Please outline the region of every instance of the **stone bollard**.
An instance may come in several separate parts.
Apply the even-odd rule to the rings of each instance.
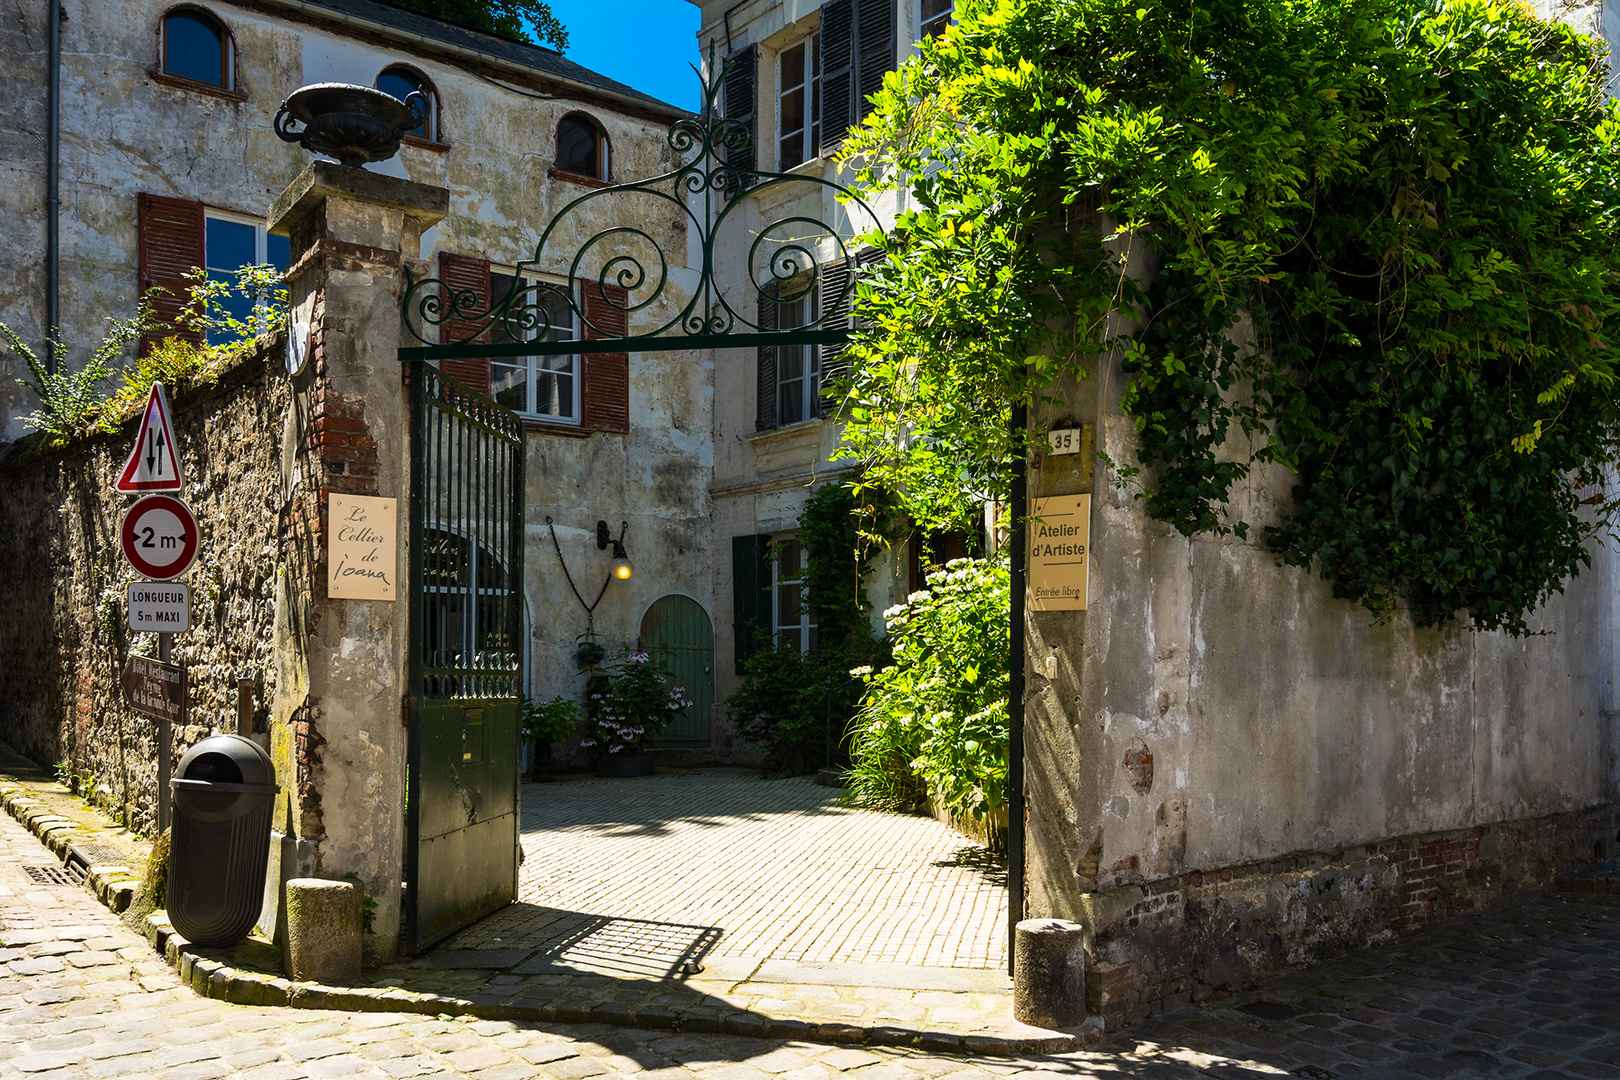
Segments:
[[[362,895],[358,885],[351,882],[309,878],[287,880],[285,888],[286,934],[283,949],[285,974],[291,980],[346,985],[359,981],[362,967]]]
[[[1034,919],[1017,922],[1014,947],[1013,1016],[1020,1023],[1051,1029],[1069,1028],[1081,1024],[1086,1018],[1085,985],[1085,956],[1082,924],[1058,919]]]

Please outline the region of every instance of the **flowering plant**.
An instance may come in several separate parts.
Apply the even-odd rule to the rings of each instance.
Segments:
[[[603,668],[592,675],[587,694],[588,731],[579,745],[597,757],[634,750],[674,718],[674,714],[691,705],[683,686],[674,682],[670,673],[643,651],[621,648]]]

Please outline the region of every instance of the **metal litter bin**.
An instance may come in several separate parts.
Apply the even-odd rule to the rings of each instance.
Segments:
[[[271,757],[255,743],[237,735],[217,735],[199,741],[181,758],[173,779],[174,809],[167,886],[167,912],[174,927],[189,941],[206,946],[233,945],[253,928],[262,907],[274,796],[279,790]]]

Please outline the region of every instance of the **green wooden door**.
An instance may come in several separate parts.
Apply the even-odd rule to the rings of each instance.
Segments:
[[[711,620],[697,602],[685,596],[668,595],[654,602],[643,617],[640,633],[640,648],[656,656],[685,688],[691,705],[655,738],[655,745],[708,744],[710,739],[709,722],[714,696],[714,638]]]

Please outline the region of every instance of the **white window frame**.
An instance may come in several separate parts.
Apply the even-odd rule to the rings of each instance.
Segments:
[[[207,237],[209,221],[219,221],[253,227],[254,232],[254,252],[253,265],[263,265],[269,263],[267,222],[263,219],[223,210],[214,209],[204,206],[203,249],[203,270],[206,274],[211,272],[234,273],[234,269],[226,270],[209,265]],[[262,309],[269,301],[261,297],[255,306]]]
[[[820,31],[811,33],[779,50],[776,55],[776,157],[778,171],[784,171],[820,157],[821,98],[821,70]],[[801,154],[798,161],[789,163],[783,152],[783,145],[787,137],[783,130],[783,99],[795,91],[802,91],[806,97],[802,108],[803,126],[799,133]],[[805,64],[807,70],[802,82],[786,87],[783,71],[783,61],[788,52],[801,46],[806,49]]]
[[[797,532],[771,536],[772,551],[771,572],[772,643],[778,647],[783,645],[783,631],[796,631],[798,635],[798,649],[802,653],[813,651],[812,634],[818,627],[809,614],[807,571],[808,567],[808,551],[799,541]],[[799,592],[799,610],[791,622],[784,620],[781,601],[783,585],[797,585]],[[784,569],[782,557],[784,545],[793,544],[793,550],[797,552],[799,565],[790,572]]]
[[[919,41],[928,35],[924,28],[922,10],[923,0],[914,0],[913,12],[917,29],[917,37]],[[948,26],[954,21],[955,11],[955,0],[947,0],[948,7],[946,11],[935,15],[932,20],[937,23],[943,14],[943,25]]]
[[[818,419],[820,396],[820,347],[812,345],[786,345],[777,347],[776,374],[778,427]],[[777,329],[793,329],[810,326],[816,318],[816,298],[813,293],[791,301],[778,301]],[[788,419],[782,406],[784,387],[791,382],[799,382],[797,418]],[[796,353],[802,358],[801,375],[792,379],[783,378],[784,368],[789,356]],[[785,315],[785,309],[797,309],[793,315]]]
[[[581,353],[575,353],[564,356],[491,358],[490,363],[491,398],[496,394],[495,378],[497,366],[525,367],[525,408],[513,410],[526,419],[553,424],[577,426],[581,424],[583,369]],[[547,373],[538,366],[542,360],[556,361],[567,358],[569,366],[566,372],[555,368],[549,369],[552,374],[569,374],[571,386],[571,417],[538,411],[536,398],[541,375]],[[517,268],[491,266],[492,292],[495,277],[521,280],[525,288],[529,283],[567,286],[566,280],[534,273],[518,274]],[[562,340],[579,340],[581,327],[578,312],[572,306],[567,313],[573,321],[572,337]],[[577,306],[579,298],[576,291],[573,298]]]

